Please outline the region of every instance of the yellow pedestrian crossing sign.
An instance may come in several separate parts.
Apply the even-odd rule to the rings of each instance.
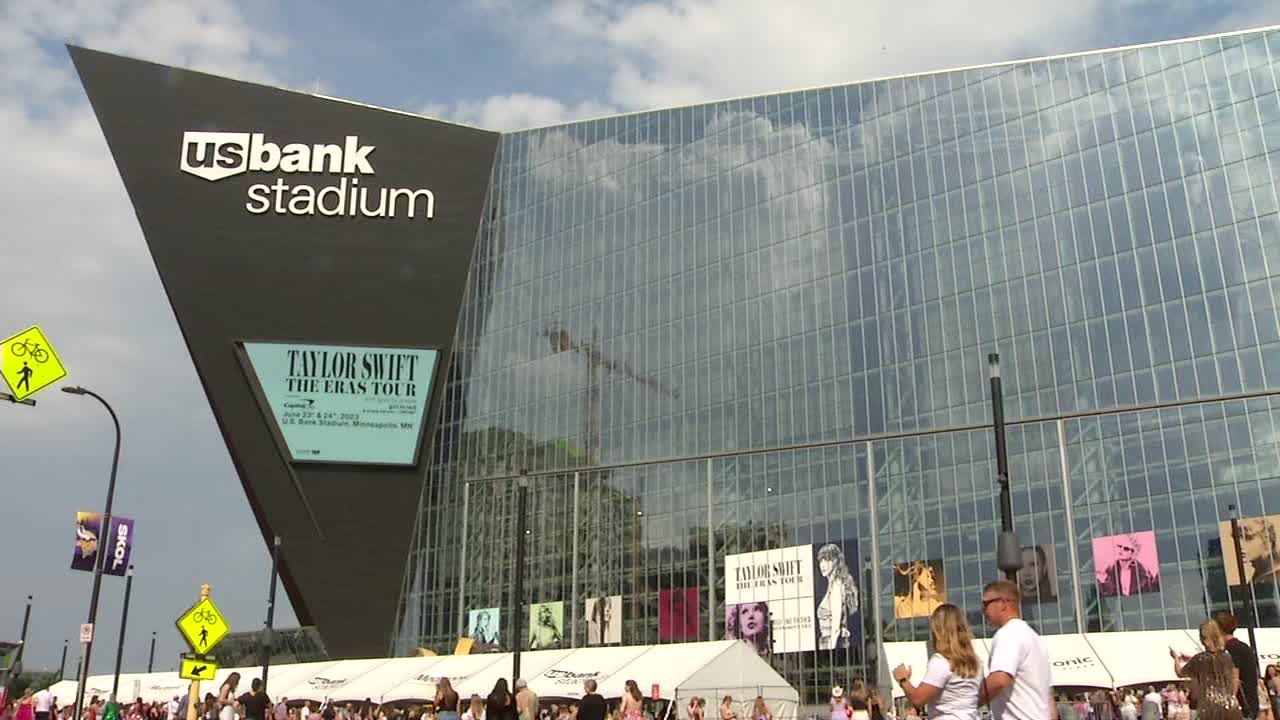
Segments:
[[[210,660],[189,657],[185,655],[181,657],[180,678],[189,680],[210,681],[214,679],[219,666]]]
[[[0,372],[9,388],[14,400],[22,401],[66,376],[67,372],[54,350],[38,326],[33,326],[0,342]]]
[[[176,620],[176,626],[194,653],[201,655],[207,653],[223,639],[230,629],[220,612],[209,598],[203,598]]]

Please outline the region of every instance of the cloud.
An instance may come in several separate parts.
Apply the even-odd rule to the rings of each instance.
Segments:
[[[583,119],[603,116],[616,112],[616,108],[608,104],[592,101],[585,101],[569,104],[553,98],[526,93],[514,93],[503,95],[497,95],[478,100],[464,100],[451,104],[431,104],[420,111],[426,116],[468,124],[491,130],[505,131],[552,125]]]
[[[10,171],[0,176],[0,196],[5,197],[4,269],[0,274],[0,333],[7,334],[34,322],[43,326],[70,371],[68,382],[87,385],[107,397],[120,415],[124,439],[115,511],[139,519],[133,638],[163,627],[196,597],[200,582],[210,582],[237,630],[257,626],[270,563],[157,277],[115,166],[62,43],[71,43],[242,78],[279,83],[278,62],[289,46],[283,38],[250,24],[233,1],[213,0],[174,3],[163,0],[8,0],[0,14],[0,153]],[[0,543],[24,549],[23,562],[11,565],[8,583],[36,594],[28,667],[56,665],[59,640],[72,636],[87,604],[88,576],[68,570],[73,512],[101,509],[113,438],[107,414],[91,400],[46,391],[35,408],[0,405],[0,436],[4,437],[7,504],[30,511],[10,513],[0,530]],[[100,636],[114,642],[120,584],[108,580],[99,617]],[[138,639],[127,645],[126,665],[145,664],[146,642]],[[17,617],[19,592],[0,598],[0,617]],[[161,658],[178,649],[175,633],[160,633]],[[95,671],[110,667],[111,652],[95,653]],[[200,550],[192,532],[197,527],[212,542]],[[246,576],[262,580],[242,588]]]
[[[771,0],[658,0],[612,3],[599,0],[487,0],[476,7],[509,32],[528,60],[573,73],[602,72],[608,80],[600,102],[623,110],[652,109],[736,97],[1098,48],[1114,45],[1118,34],[1128,34],[1124,42],[1165,39],[1162,30],[1184,36],[1186,27],[1201,28],[1200,32],[1280,22],[1280,9],[1261,1],[1159,4],[1141,2],[1111,3],[1096,0],[1062,3],[1049,0],[953,2],[937,0],[893,4],[823,0],[800,3],[778,3]]]

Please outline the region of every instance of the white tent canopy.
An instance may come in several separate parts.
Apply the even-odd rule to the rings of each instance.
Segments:
[[[322,663],[298,665],[299,668],[306,668],[308,672],[291,676],[287,684],[283,679],[275,680],[269,675],[268,684],[272,697],[279,698],[309,697],[314,694],[322,694],[333,699],[365,699],[352,696],[346,691],[348,686],[361,677],[374,672],[392,660],[379,658],[339,661],[327,666]]]
[[[1060,687],[1083,687],[1116,688],[1138,685],[1161,684],[1177,680],[1169,653],[1170,648],[1189,655],[1200,651],[1197,629],[1183,630],[1133,631],[1103,633],[1043,635],[1048,647],[1054,685]],[[922,641],[885,643],[884,654],[890,672],[900,663],[911,666],[911,681],[917,684],[922,680],[928,659],[926,643]],[[1280,661],[1280,628],[1256,629],[1260,662],[1264,664]],[[991,639],[975,639],[974,647],[981,660],[986,664]],[[1238,629],[1236,636],[1247,642],[1247,631]],[[894,697],[901,697],[901,690],[894,685]]]
[[[795,720],[799,694],[763,659],[742,641],[709,642],[637,646],[619,646],[535,651],[521,653],[521,674],[542,698],[581,698],[585,680],[594,678],[606,699],[620,697],[626,680],[635,680],[645,696],[651,696],[656,685],[659,698],[683,704],[691,695],[703,696],[712,706],[727,694],[740,703],[739,714],[746,717],[756,694],[765,696],[777,720]],[[513,659],[511,652],[476,655],[362,659],[271,666],[268,691],[273,698],[339,702],[371,700],[375,702],[418,701],[433,699],[439,679],[448,677],[460,696],[487,695],[499,679],[510,679]],[[179,680],[175,671],[158,673],[121,675],[119,700],[164,701],[187,694],[188,682]],[[252,680],[261,676],[261,667],[220,668],[212,682],[201,683],[200,694],[215,693],[233,672],[241,674],[237,691],[247,691]],[[109,696],[112,679],[110,675],[89,677],[87,695]],[[64,702],[74,699],[76,685],[70,680],[54,685],[54,693]]]

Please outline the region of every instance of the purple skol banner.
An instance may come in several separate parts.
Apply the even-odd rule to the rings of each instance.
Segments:
[[[76,542],[71,569],[93,572],[99,551],[104,542],[108,553],[103,570],[105,574],[124,576],[128,567],[133,543],[134,523],[132,519],[116,516],[112,517],[110,531],[104,539],[101,532],[102,517],[100,512],[78,512],[76,522]]]

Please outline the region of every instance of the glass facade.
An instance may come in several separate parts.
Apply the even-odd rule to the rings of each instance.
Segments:
[[[1244,517],[1280,513],[1280,196],[1280,31],[1270,30],[777,94],[588,121],[504,135],[468,289],[402,600],[398,645],[447,649],[463,633],[470,608],[502,608],[500,645],[509,649],[518,474],[529,474],[527,602],[564,601],[564,645],[586,645],[586,598],[621,594],[624,644],[724,637],[725,555],[790,546],[855,541],[859,557],[845,558],[862,595],[862,646],[802,652],[775,648],[769,659],[812,703],[855,676],[875,677],[875,640],[925,640],[927,618],[897,618],[907,563],[925,560],[984,635],[978,600],[983,583],[997,576],[994,548],[999,525],[986,355],[1001,355],[1017,533],[1023,545],[1039,545],[1047,572],[1026,612],[1043,633],[1184,628],[1245,598],[1227,588],[1218,525],[1233,504]],[[1136,540],[1159,588],[1107,590],[1107,571],[1116,547]],[[696,637],[668,626],[665,590],[697,589]],[[1252,585],[1263,624],[1280,624],[1275,585]]]

